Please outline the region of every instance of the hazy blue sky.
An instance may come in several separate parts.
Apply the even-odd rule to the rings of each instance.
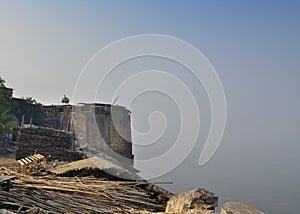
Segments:
[[[139,34],[151,33],[175,36],[188,42],[205,54],[215,68],[222,82],[226,96],[228,117],[226,130],[219,150],[206,166],[200,167],[196,164],[203,144],[199,141],[189,158],[178,168],[160,179],[174,181],[175,185],[169,188],[177,192],[196,187],[205,187],[220,195],[221,203],[227,200],[244,200],[270,213],[297,213],[300,196],[300,163],[300,116],[299,112],[300,106],[299,94],[300,88],[300,25],[300,1],[254,1],[0,1],[0,75],[7,81],[7,85],[15,89],[15,96],[32,96],[40,102],[47,104],[58,104],[64,93],[71,97],[78,76],[85,63],[98,51],[110,43],[122,38]],[[159,150],[155,146],[149,149],[135,148],[137,158],[154,154]],[[203,130],[207,131],[209,124],[209,117],[205,123]],[[172,131],[166,137],[165,141],[172,140]],[[133,119],[137,119],[136,125],[144,126],[133,114]],[[191,90],[199,90],[191,83]],[[152,102],[151,97],[146,101],[140,103]],[[205,106],[202,114],[207,116]],[[175,124],[175,134],[178,128]],[[138,112],[143,110],[133,109]]]
[[[283,1],[246,1],[242,2],[234,1],[190,1],[186,2],[174,1],[132,1],[128,2],[118,1],[67,1],[1,1],[0,14],[1,73],[11,87],[15,87],[15,96],[25,96],[30,95],[44,103],[57,103],[64,93],[71,95],[77,76],[85,63],[93,54],[106,45],[121,38],[137,34],[152,33],[165,34],[178,37],[192,44],[204,53],[214,65],[221,78],[241,83],[237,77],[257,78],[260,82],[269,78],[274,81],[283,80],[289,81],[299,75],[296,69],[299,56],[299,1],[291,1],[287,3]],[[278,85],[272,83],[268,90]]]

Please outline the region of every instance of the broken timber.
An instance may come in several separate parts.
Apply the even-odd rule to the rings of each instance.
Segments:
[[[4,190],[8,192],[10,190],[11,184],[11,180],[16,178],[14,177],[16,176],[0,176],[0,190]]]
[[[36,155],[29,156],[21,159],[16,162],[18,163],[20,172],[24,173],[25,174],[35,172],[45,167],[45,164],[42,164],[45,162],[45,158],[43,155],[39,154],[34,154]]]
[[[164,210],[166,205],[160,202],[150,194],[148,190],[141,187],[148,183],[144,181],[112,181],[91,177],[68,177],[45,176],[41,177],[21,176],[20,178],[12,181],[13,187],[10,192],[0,191],[0,208],[9,208],[15,211],[21,208],[23,211],[33,207],[41,208],[49,213],[138,213],[142,210],[146,210],[154,212]]]

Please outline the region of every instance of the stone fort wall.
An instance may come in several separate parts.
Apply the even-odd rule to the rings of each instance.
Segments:
[[[94,149],[102,151],[107,151],[107,147],[122,156],[129,159],[133,159],[132,148],[131,134],[131,130],[130,111],[122,106],[113,106],[105,104],[78,104],[73,110],[71,114],[73,119],[72,123],[72,127],[74,128],[76,135],[78,141],[81,146],[87,146]]]
[[[40,120],[36,120],[35,114],[31,114],[33,125],[36,125],[33,121],[39,121],[38,125],[42,127],[46,127],[54,129],[63,130],[67,132],[74,132],[77,143],[76,145],[82,147],[86,147],[108,153],[109,149],[123,157],[133,160],[132,147],[131,130],[130,111],[124,107],[120,106],[114,106],[107,104],[102,104],[92,103],[90,104],[83,103],[76,105],[65,105],[37,106],[39,110],[38,119]],[[22,154],[21,150],[19,150],[19,154]]]

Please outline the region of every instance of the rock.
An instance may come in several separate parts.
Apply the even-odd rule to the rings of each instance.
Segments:
[[[218,206],[218,196],[213,193],[210,192],[203,189],[195,189],[190,191],[182,193],[178,195],[171,197],[167,204],[166,211],[166,213],[191,213],[206,214],[210,214],[214,213],[214,209]]]
[[[158,186],[154,185],[150,183],[145,185],[141,188],[143,188],[148,191],[148,193],[152,196],[150,197],[156,199],[159,203],[165,206],[171,197],[175,195],[174,194],[169,192],[166,190]]]
[[[264,212],[262,212],[257,209],[256,208],[249,205],[243,202],[233,201],[225,203],[221,208],[221,210],[220,214],[264,214]]]

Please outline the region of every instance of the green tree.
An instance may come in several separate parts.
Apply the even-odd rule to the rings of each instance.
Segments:
[[[13,89],[9,88],[8,89],[5,85],[5,80],[0,77],[0,107],[2,107],[8,109],[6,108],[11,108],[11,102],[13,91]]]
[[[37,104],[37,102],[34,98],[33,100],[33,97],[22,97],[20,98],[26,101],[26,103],[31,104]]]
[[[0,107],[0,140],[2,147],[5,146],[5,134],[12,133],[12,128],[14,128],[18,126],[18,121],[14,115],[8,114],[8,109],[4,108],[5,107]]]
[[[69,100],[70,101],[68,97],[65,95],[64,95],[61,101],[63,104],[69,104]]]
[[[0,145],[5,147],[6,143],[5,135],[8,134],[12,133],[12,128],[16,127],[18,126],[18,122],[17,118],[13,115],[8,113],[12,107],[12,101],[13,89],[11,88],[7,88],[5,84],[5,80],[0,77]]]
[[[5,84],[5,80],[0,77],[0,87],[2,87],[6,88]]]

